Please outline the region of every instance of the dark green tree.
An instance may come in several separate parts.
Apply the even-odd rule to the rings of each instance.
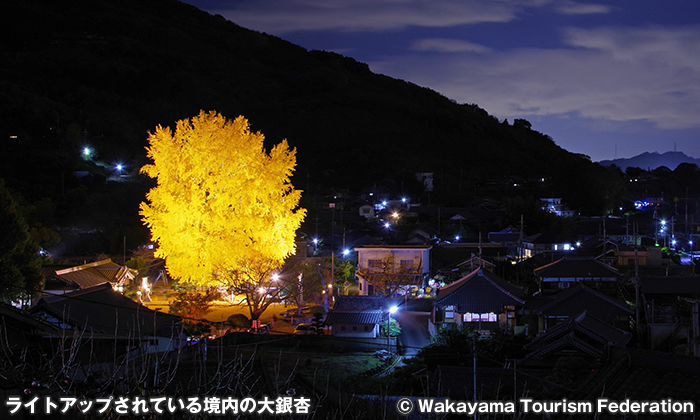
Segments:
[[[5,187],[4,181],[0,180],[0,298],[7,301],[22,299],[27,299],[41,290],[42,281],[41,270],[41,260],[38,253],[39,247],[30,234],[29,226],[17,201]]]

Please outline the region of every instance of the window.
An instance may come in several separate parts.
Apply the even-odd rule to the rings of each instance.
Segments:
[[[454,317],[454,309],[452,306],[448,306],[450,307],[445,308],[445,319],[453,319]]]
[[[365,325],[364,328],[365,333],[367,331],[369,331],[369,326]]]
[[[353,326],[353,331],[357,331],[357,326]]]
[[[413,264],[413,261],[411,260],[400,260],[400,266],[401,270],[410,270]]]
[[[464,322],[497,322],[497,314],[492,312],[490,313],[468,313],[464,314],[463,318]]]
[[[382,269],[383,263],[382,265],[382,260],[376,259],[369,259],[368,262],[368,267],[370,270],[375,269]]]

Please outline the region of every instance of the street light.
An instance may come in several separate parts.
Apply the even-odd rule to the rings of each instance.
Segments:
[[[393,306],[388,310],[387,329],[387,343],[388,351],[391,351],[390,332],[390,326],[391,314],[396,312],[398,308],[396,307],[398,306]]]

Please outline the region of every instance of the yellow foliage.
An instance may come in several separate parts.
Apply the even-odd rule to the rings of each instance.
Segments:
[[[141,168],[142,172],[157,180],[157,186],[150,190],[140,207],[144,222],[150,229],[153,240],[158,243],[157,256],[166,258],[168,271],[173,276],[189,283],[200,285],[217,285],[231,281],[257,283],[272,270],[282,265],[285,259],[295,252],[295,234],[307,212],[297,206],[302,192],[294,189],[290,181],[296,162],[296,149],[290,149],[285,139],[268,153],[263,146],[264,136],[260,133],[251,133],[248,121],[241,116],[232,121],[213,111],[207,112],[201,111],[197,117],[178,121],[174,132],[168,127],[159,126],[149,137],[148,157],[154,162]]]

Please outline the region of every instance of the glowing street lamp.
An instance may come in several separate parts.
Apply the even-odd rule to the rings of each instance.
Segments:
[[[390,328],[391,314],[396,312],[398,308],[397,306],[393,306],[388,310],[387,327],[387,343],[388,351],[391,351],[390,332]]]
[[[83,158],[87,160],[88,159],[91,157],[92,151],[89,147],[84,147],[82,151],[82,154]]]

